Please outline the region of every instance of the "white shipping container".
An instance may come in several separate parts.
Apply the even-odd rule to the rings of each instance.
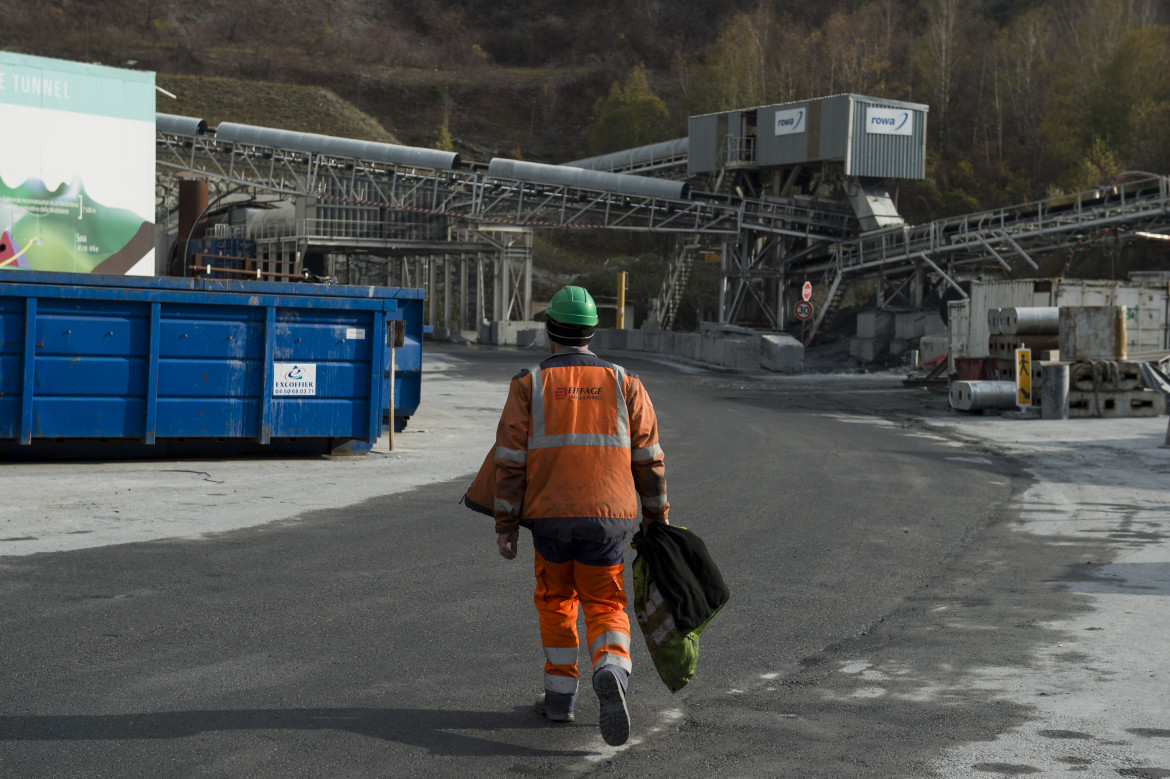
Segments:
[[[1092,306],[1125,306],[1127,311],[1126,334],[1126,350],[1131,358],[1140,354],[1170,350],[1170,297],[1167,283],[1071,279],[1035,279],[1013,281],[973,282],[969,298],[957,310],[952,302],[948,322],[951,339],[951,361],[956,357],[987,357],[990,332],[988,310],[1006,308]]]

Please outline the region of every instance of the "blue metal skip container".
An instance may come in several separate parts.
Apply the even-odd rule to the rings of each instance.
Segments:
[[[420,403],[423,290],[414,289],[296,284],[209,279],[155,278],[0,270],[0,452],[11,455],[96,456],[231,452],[249,450],[361,453],[376,444],[387,416],[401,429]],[[393,412],[388,408],[390,353],[396,329],[403,339],[395,353],[396,373]]]

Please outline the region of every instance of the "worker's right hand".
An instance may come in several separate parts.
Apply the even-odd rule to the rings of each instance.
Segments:
[[[643,516],[641,523],[641,529],[643,536],[648,535],[649,527],[654,524],[660,524],[669,525],[669,520],[664,517],[653,519]]]
[[[497,541],[499,553],[506,559],[514,559],[517,555],[517,550],[519,531],[515,530],[505,533],[499,533],[497,536]]]

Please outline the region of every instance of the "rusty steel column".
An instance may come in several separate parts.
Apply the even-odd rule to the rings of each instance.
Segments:
[[[179,185],[178,220],[176,243],[177,260],[171,269],[172,275],[188,276],[188,242],[201,238],[205,230],[205,223],[200,221],[209,204],[209,187],[206,179],[198,178],[180,178]]]

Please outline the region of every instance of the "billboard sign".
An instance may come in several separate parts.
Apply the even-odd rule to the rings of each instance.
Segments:
[[[154,275],[155,143],[155,87],[152,73],[0,52],[0,123],[5,129],[0,149],[0,272],[22,269],[145,275]]]

